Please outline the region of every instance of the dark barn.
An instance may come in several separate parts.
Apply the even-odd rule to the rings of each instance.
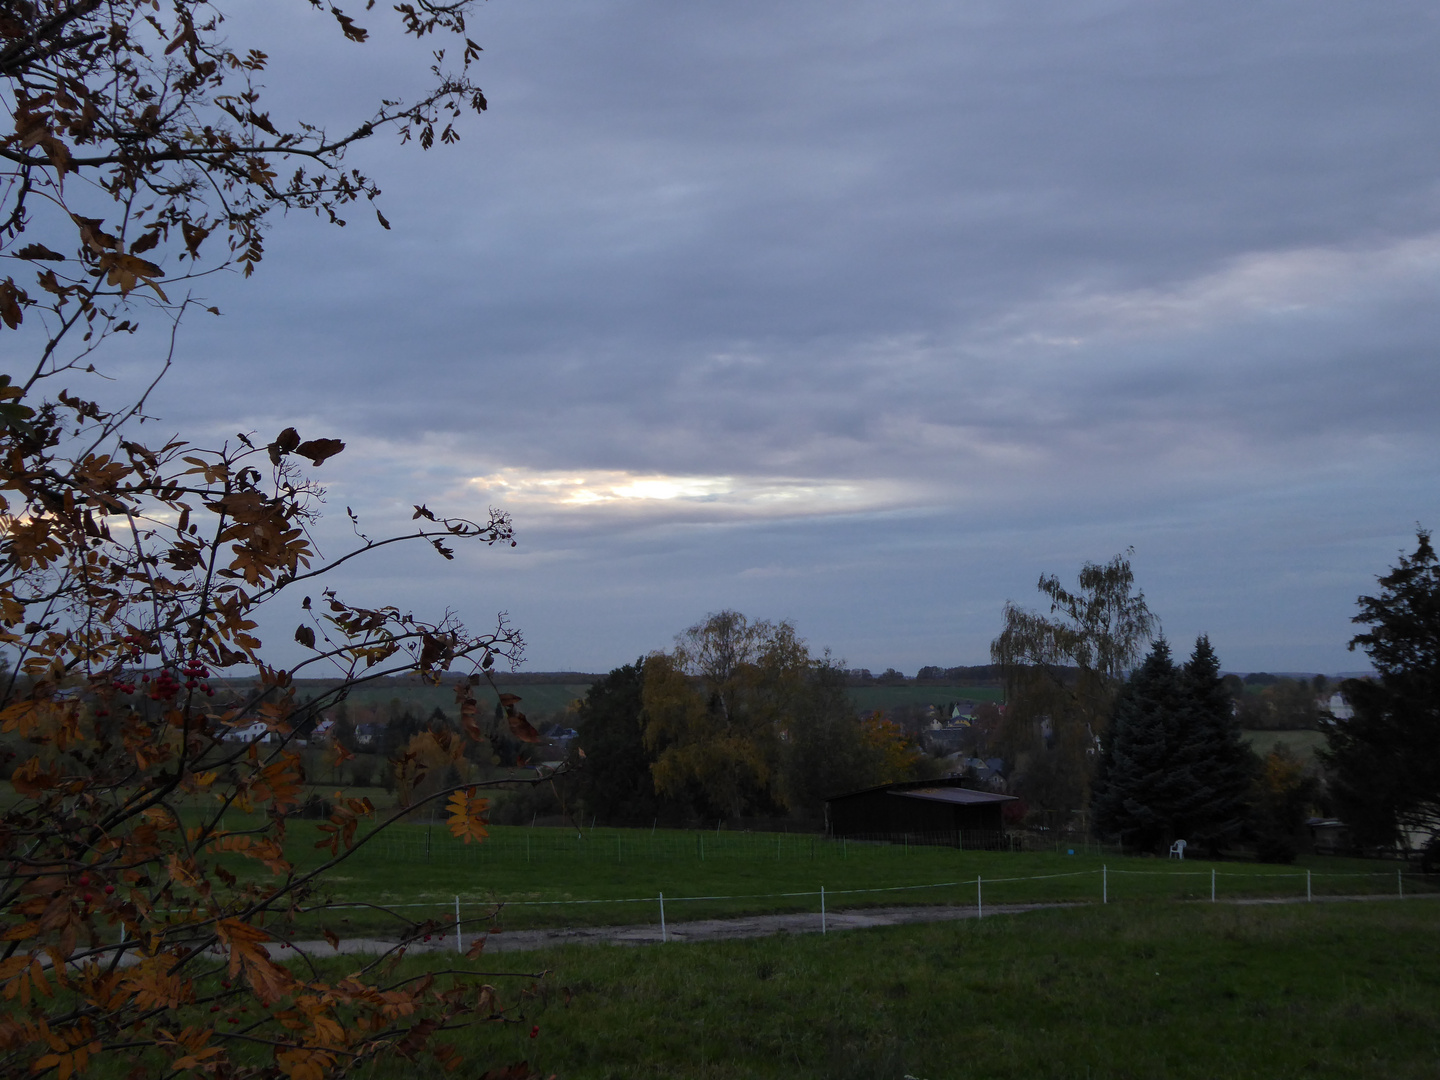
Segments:
[[[996,849],[1007,846],[1001,810],[1005,804],[1016,801],[1015,797],[963,787],[957,778],[889,784],[833,797],[826,802],[827,834],[839,838],[950,846],[971,849]]]

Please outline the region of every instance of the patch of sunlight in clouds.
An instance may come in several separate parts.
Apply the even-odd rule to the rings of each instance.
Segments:
[[[469,479],[469,486],[506,505],[573,513],[594,510],[685,516],[746,517],[804,516],[862,511],[897,505],[908,494],[891,482],[833,479],[715,475],[674,475],[613,470],[538,470],[516,467]]]

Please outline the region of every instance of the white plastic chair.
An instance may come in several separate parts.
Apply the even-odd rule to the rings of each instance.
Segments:
[[[1184,839],[1177,839],[1172,845],[1169,850],[1169,857],[1184,860],[1184,853],[1187,843]]]

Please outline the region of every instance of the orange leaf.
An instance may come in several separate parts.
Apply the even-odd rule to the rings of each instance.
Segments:
[[[448,826],[453,835],[468,844],[471,840],[482,841],[488,836],[485,814],[488,808],[488,799],[475,797],[473,788],[466,791],[457,791],[450,796],[448,807],[449,813]]]
[[[507,717],[512,734],[518,739],[524,742],[535,743],[542,741],[542,737],[539,733],[528,721],[525,715],[521,713],[511,713]]]

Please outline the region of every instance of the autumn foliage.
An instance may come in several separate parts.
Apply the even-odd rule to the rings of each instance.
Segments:
[[[11,393],[21,416],[0,433],[0,609],[4,641],[14,659],[0,713],[14,798],[0,822],[0,992],[8,1005],[0,1025],[0,1072],[82,1072],[95,1055],[123,1048],[156,1075],[202,1067],[219,1075],[322,1076],[383,1053],[432,1052],[450,1061],[441,1033],[462,1019],[504,1020],[505,1008],[478,983],[385,982],[386,965],[427,928],[400,925],[393,955],[374,959],[334,982],[307,964],[285,964],[287,916],[324,911],[314,894],[325,873],[409,808],[379,819],[368,800],[337,796],[320,833],[326,861],[301,873],[286,854],[286,816],[298,807],[304,775],[294,744],[299,725],[364,681],[403,671],[454,681],[464,735],[440,731],[426,736],[456,761],[463,745],[489,747],[476,696],[497,658],[516,658],[523,642],[504,622],[485,633],[470,632],[451,614],[429,622],[394,607],[356,607],[319,585],[334,564],[389,542],[371,539],[325,563],[306,536],[316,491],[294,459],[305,443],[289,438],[206,451],[175,442],[152,450],[131,441],[112,415],[78,400],[37,401]],[[303,618],[295,635],[308,655],[287,669],[267,665],[257,633],[258,609],[294,592]],[[511,543],[511,523],[497,510],[481,523],[424,514],[408,538],[424,545]],[[451,832],[466,843],[484,840],[486,800],[471,787],[429,794],[447,804]],[[326,697],[298,703],[292,680],[317,668],[340,677]],[[258,722],[279,742],[226,740]],[[407,749],[396,769],[419,779],[428,765]],[[527,735],[528,724],[509,698],[509,733]],[[254,875],[226,869],[238,857],[254,863]]]
[[[445,1034],[464,1023],[514,1020],[501,994],[466,965],[460,976],[400,977],[394,964],[428,928],[400,920],[388,955],[358,958],[339,976],[288,938],[294,917],[325,918],[317,887],[331,869],[414,806],[380,815],[368,801],[336,793],[316,846],[324,856],[297,869],[286,827],[306,780],[296,745],[301,730],[360,683],[402,672],[454,686],[461,731],[432,735],[443,754],[487,746],[478,699],[496,662],[518,660],[524,643],[502,616],[490,630],[472,632],[450,611],[428,620],[395,606],[354,606],[326,583],[334,567],[398,542],[450,560],[457,544],[513,545],[509,516],[493,508],[480,521],[441,515],[417,504],[409,532],[373,539],[355,524],[352,547],[323,559],[310,536],[322,496],[313,474],[346,448],[341,440],[284,429],[270,439],[242,433],[216,447],[140,439],[148,386],[117,407],[83,392],[106,338],[160,328],[157,380],[174,359],[174,332],[192,302],[181,283],[226,265],[250,273],[262,256],[265,223],[272,210],[309,209],[341,225],[343,207],[379,195],[372,180],[343,164],[346,147],[387,129],[424,147],[457,138],[452,122],[486,103],[467,75],[480,50],[464,33],[468,1],[400,3],[398,31],[431,45],[433,87],[410,104],[386,99],[364,122],[335,136],[313,119],[283,124],[262,106],[264,52],[230,46],[219,8],[189,0],[163,7],[138,0],[41,0],[0,4],[0,66],[13,126],[0,140],[0,319],[9,372],[0,376],[0,764],[14,794],[0,800],[0,1074],[71,1077],[107,1060],[107,1075],[293,1076],[299,1080],[344,1074],[383,1055],[431,1055],[448,1069],[461,1063]],[[484,840],[486,802],[477,787],[428,785],[425,797],[447,806],[451,831],[465,843]],[[265,659],[259,628],[263,608],[293,610],[300,660],[283,667]],[[371,35],[339,7],[314,3],[348,50]],[[325,697],[299,702],[293,680],[317,673],[335,681]],[[429,765],[405,750],[395,768],[418,782]],[[502,703],[512,735],[534,734],[511,700]],[[496,1074],[529,1076],[523,1063]]]

